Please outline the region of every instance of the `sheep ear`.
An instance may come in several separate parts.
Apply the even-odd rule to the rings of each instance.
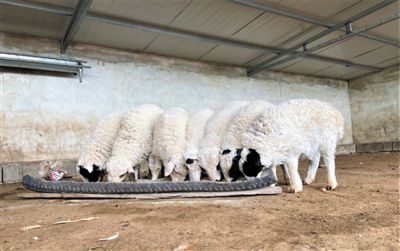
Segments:
[[[169,176],[172,172],[174,169],[174,163],[171,161],[169,161],[165,167],[164,172],[164,176]]]

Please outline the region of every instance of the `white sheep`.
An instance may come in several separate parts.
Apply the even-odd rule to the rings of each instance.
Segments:
[[[259,100],[251,102],[246,106],[239,110],[239,112],[235,115],[227,129],[227,130],[222,140],[222,152],[220,155],[220,167],[226,181],[231,182],[233,178],[235,180],[240,176],[240,172],[238,166],[238,161],[233,162],[234,157],[240,157],[240,154],[242,146],[242,134],[248,130],[253,122],[259,117],[261,116],[266,109],[273,106],[270,102]]]
[[[221,150],[222,139],[225,133],[228,126],[238,111],[249,103],[248,101],[235,101],[230,103],[223,109],[214,114],[209,120],[205,128],[204,137],[200,144],[201,148],[198,155],[199,165],[206,171],[209,178],[212,181],[221,180],[221,174],[218,169],[219,165],[219,154]]]
[[[187,127],[186,140],[186,150],[184,156],[187,166],[189,170],[189,175],[190,181],[200,181],[201,177],[201,173],[202,171],[199,165],[198,160],[198,154],[200,146],[201,139],[203,138],[205,127],[209,119],[214,115],[215,111],[211,109],[206,108],[195,112],[191,114],[188,123]]]
[[[184,181],[188,173],[188,170],[184,163],[184,154],[186,142],[185,138],[186,136],[186,130],[189,117],[189,113],[181,108],[172,108],[161,115],[155,126],[152,153],[149,162],[149,167],[152,173],[152,181],[157,179],[161,169],[161,161],[164,166],[164,176],[171,176],[172,181]]]
[[[134,172],[136,178],[138,170],[134,170],[134,167],[140,164],[140,162],[146,159],[150,153],[152,148],[153,132],[155,123],[163,112],[163,110],[157,106],[152,104],[143,104],[132,109],[123,116],[121,123],[121,127],[113,145],[111,156],[106,164],[106,168],[108,173],[108,181],[113,182],[119,182],[124,181],[128,174]]]
[[[284,102],[277,106],[269,108],[260,118],[255,121],[247,132],[243,134],[243,142],[244,148],[242,152],[239,166],[243,172],[249,176],[256,176],[265,168],[282,164],[287,165],[290,176],[289,192],[301,192],[303,188],[302,182],[298,172],[298,160],[304,154],[311,162],[304,182],[309,185],[315,178],[321,155],[324,160],[327,170],[328,182],[327,189],[334,189],[338,186],[335,174],[335,154],[337,142],[342,138],[344,121],[341,113],[330,104],[317,100],[301,99],[299,100],[292,100]]]
[[[98,121],[87,143],[85,143],[83,149],[77,162],[77,173],[79,173],[83,181],[96,182],[101,180],[106,173],[106,169],[105,165],[112,152],[112,147],[120,128],[121,120],[121,114],[110,114],[103,118]]]

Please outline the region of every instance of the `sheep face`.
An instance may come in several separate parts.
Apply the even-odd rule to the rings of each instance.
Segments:
[[[183,156],[179,155],[173,155],[170,160],[166,162],[164,171],[164,175],[167,176],[171,176],[172,181],[184,181],[188,173],[188,170],[184,164]]]
[[[236,153],[237,152],[233,149],[224,149],[220,155],[220,167],[225,179],[227,182],[231,182],[233,179],[229,174],[230,169],[232,168],[233,162],[233,158],[235,157]]]
[[[218,171],[219,165],[219,149],[216,147],[212,147],[208,148],[205,148],[200,151],[199,156],[199,164],[206,172],[208,176],[211,181],[219,181],[221,178],[221,174],[219,169]]]
[[[130,179],[130,173],[131,173],[134,171],[130,172],[126,170],[113,170],[108,172],[108,182],[113,182],[118,183],[126,181]]]
[[[186,160],[186,165],[189,170],[189,177],[190,181],[200,181],[201,179],[201,175],[202,171],[200,166],[198,162],[198,159],[188,158]]]
[[[106,174],[106,171],[98,166],[93,164],[92,166],[88,165],[86,167],[82,165],[78,165],[77,170],[81,177],[84,182],[97,182],[101,181]]]
[[[221,169],[227,182],[235,181],[239,178],[244,176],[243,175],[239,168],[239,164],[241,157],[242,149],[238,148],[239,149],[232,150],[228,149],[224,150],[220,156],[221,160],[220,161]]]
[[[239,168],[245,176],[247,179],[260,176],[261,173],[265,167],[271,167],[272,165],[272,161],[268,161],[268,158],[262,158],[260,154],[254,149],[248,148],[244,148],[241,153],[241,157],[239,161]]]
[[[188,170],[185,165],[178,165],[180,166],[176,166],[172,173],[170,175],[173,182],[178,181],[183,181],[185,180],[187,176],[189,171]]]

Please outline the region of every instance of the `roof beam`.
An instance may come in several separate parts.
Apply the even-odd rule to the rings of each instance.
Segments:
[[[272,47],[268,46],[255,44],[217,37],[173,29],[168,27],[163,27],[139,22],[130,20],[126,20],[119,18],[90,13],[86,13],[85,18],[91,19],[95,21],[111,24],[123,26],[136,29],[141,29],[147,31],[179,36],[194,39],[200,39],[204,41],[229,45],[237,47],[250,49],[277,54],[284,50],[283,48]],[[73,12],[70,8],[58,7],[46,4],[34,2],[18,0],[0,0],[0,3],[21,7],[43,11],[55,14],[72,16]],[[372,71],[379,71],[383,69],[366,65],[358,64],[345,60],[311,54],[304,56],[313,60],[322,61],[348,66],[356,68],[360,68]]]
[[[255,74],[266,69],[291,61],[297,58],[302,57],[313,52],[342,41],[347,40],[359,34],[375,28],[382,25],[400,18],[400,12],[395,13],[395,14],[385,17],[357,30],[344,34],[340,36],[319,44],[315,46],[304,51],[294,53],[283,59],[274,62],[270,64],[266,67],[264,66],[259,68],[255,67],[254,69],[248,69],[248,75],[250,76]]]
[[[297,20],[320,26],[327,28],[332,28],[334,25],[334,23],[329,21],[301,14],[288,9],[276,6],[266,3],[254,2],[247,0],[232,0],[233,2],[249,7],[272,13],[278,15],[283,16]],[[370,33],[361,33],[363,34],[358,34],[358,36],[377,41],[390,45],[397,47],[400,47],[400,43],[398,41],[385,37],[377,35]],[[345,32],[347,31],[343,27],[338,30]],[[358,29],[355,26],[354,29]]]
[[[396,0],[384,0],[366,9],[351,17],[337,23],[331,27],[325,30],[314,35],[306,40],[302,41],[287,49],[283,51],[279,54],[271,58],[264,61],[252,68],[247,71],[249,76],[256,74],[260,72],[269,69],[277,64],[273,62],[278,60],[285,56],[296,52],[300,48],[329,34],[335,31],[345,27],[350,23],[362,18],[390,4]]]
[[[70,43],[73,39],[79,29],[80,25],[84,19],[85,16],[92,2],[92,0],[79,0],[79,1],[76,7],[65,32],[63,37],[61,41],[60,48],[61,54],[65,54],[66,51]]]

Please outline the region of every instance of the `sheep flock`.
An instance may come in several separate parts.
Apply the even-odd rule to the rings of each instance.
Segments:
[[[84,182],[98,182],[106,180],[110,182],[152,182],[156,181],[187,182],[220,181],[233,182],[240,180],[249,180],[262,176],[270,169],[276,174],[276,167],[281,165],[289,192],[295,193],[303,191],[303,184],[309,184],[314,181],[321,157],[327,169],[327,183],[323,189],[335,189],[338,185],[335,174],[335,155],[337,143],[343,136],[344,121],[340,112],[328,103],[313,99],[294,99],[275,104],[265,100],[245,101],[234,101],[227,104],[221,109],[215,111],[208,108],[203,108],[191,113],[182,108],[176,107],[164,110],[153,104],[145,104],[137,106],[122,114],[110,114],[99,120],[95,126],[89,140],[83,146],[77,165],[77,171]],[[302,180],[298,171],[298,160],[305,157],[310,161],[306,177]]]

